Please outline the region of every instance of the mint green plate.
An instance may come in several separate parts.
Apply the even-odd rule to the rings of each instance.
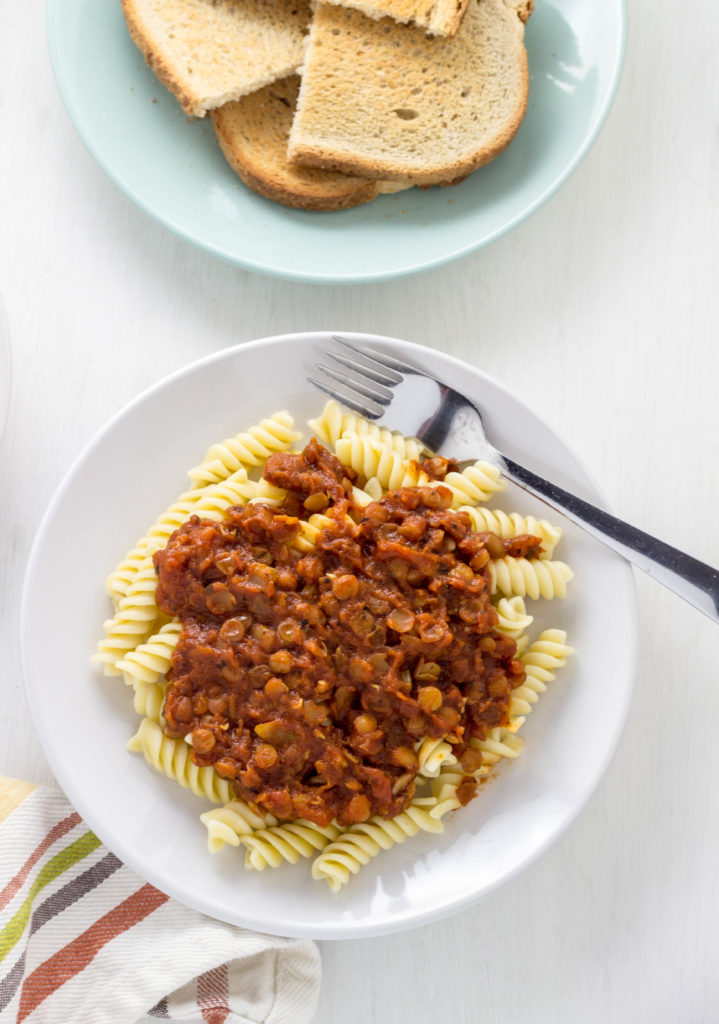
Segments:
[[[473,251],[506,233],[539,207],[572,172],[597,136],[615,94],[624,57],[626,26],[626,0],[538,0],[525,34],[532,82],[527,115],[513,143],[499,158],[457,186],[389,195],[352,210],[324,214],[290,210],[251,194],[226,164],[207,120],[191,122],[149,70],[128,35],[118,0],[48,0],[48,28],[50,52],[57,82],[68,112],[90,152],[113,181],[146,212],[185,239],[236,265],[284,278],[325,283],[357,283],[388,279],[434,267]]]

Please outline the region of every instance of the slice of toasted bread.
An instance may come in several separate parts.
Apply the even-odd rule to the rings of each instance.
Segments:
[[[401,23],[417,25],[431,35],[453,36],[458,29],[466,10],[469,0],[326,0],[326,2],[357,9],[369,17],[377,19],[387,16]]]
[[[373,21],[355,10],[319,3],[310,29],[297,111],[289,139],[289,161],[382,179],[405,179],[425,186],[460,179],[497,156],[512,140],[525,114],[529,81],[523,24],[531,12],[531,0],[471,0],[455,38],[428,37],[419,30],[389,20]]]
[[[304,37],[310,17],[308,0],[122,0],[123,12],[132,37],[150,67],[190,115],[201,117],[209,110],[254,91],[297,70],[303,59]]]
[[[396,191],[408,186],[403,182],[386,183],[321,169],[289,165],[287,158],[287,142],[294,114],[300,78],[293,75],[211,112],[212,124],[225,157],[245,184],[260,195],[288,206],[308,210],[330,211],[349,208],[371,201],[381,192]]]

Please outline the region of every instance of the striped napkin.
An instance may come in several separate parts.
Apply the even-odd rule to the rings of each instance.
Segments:
[[[136,876],[99,842],[60,792],[0,777],[0,1023],[5,1024],[151,1024],[159,1019],[178,1020],[193,1024],[307,1024],[315,1014],[320,978],[319,954],[313,942],[262,935],[217,922],[179,904]]]

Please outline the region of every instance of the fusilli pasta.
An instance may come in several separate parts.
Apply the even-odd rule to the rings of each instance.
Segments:
[[[119,662],[132,652],[152,634],[154,628],[162,626],[164,618],[158,609],[155,596],[157,580],[150,556],[145,566],[139,569],[126,595],[119,603],[115,615],[103,624],[106,636],[97,644],[97,651],[93,659],[102,665],[106,675],[122,675],[122,669],[118,667]]]
[[[466,505],[473,506],[481,502],[489,500],[494,494],[506,487],[506,483],[503,479],[499,468],[489,463],[480,460],[460,471],[447,473],[443,481],[444,485],[450,488],[454,496],[453,507],[458,508]]]
[[[511,539],[524,534],[541,537],[544,550],[541,557],[551,559],[555,548],[561,539],[562,531],[544,519],[538,520],[532,516],[523,516],[518,513],[506,513],[498,509],[488,509],[484,507],[460,506],[460,510],[469,514],[474,529],[480,533],[491,532],[503,539]]]
[[[215,808],[200,815],[200,819],[207,829],[208,850],[212,853],[216,853],[226,845],[237,847],[240,843],[240,837],[276,824],[276,819],[271,815],[261,815],[240,800],[234,799],[219,808]]]
[[[364,488],[353,487],[353,497],[355,504],[362,509],[372,502],[380,499],[383,493],[382,488],[376,477],[372,477],[365,482]]]
[[[522,657],[526,672],[526,681],[512,692],[509,709],[510,718],[529,714],[541,693],[545,692],[547,683],[555,678],[556,671],[566,664],[567,657],[573,653],[573,649],[566,644],[566,633],[558,629],[544,630]]]
[[[438,776],[442,767],[446,765],[455,765],[457,761],[450,744],[440,738],[433,738],[427,737],[419,742],[416,749],[419,763],[418,774],[426,778],[432,778]]]
[[[335,823],[325,827],[301,819],[291,822],[285,822],[239,836],[239,841],[246,848],[245,867],[256,870],[263,870],[268,867],[275,868],[286,862],[295,863],[301,858],[308,858],[318,851],[324,849],[329,842],[337,838],[341,830]]]
[[[384,490],[394,490],[404,487],[427,485],[431,480],[416,461],[405,459],[401,455],[372,438],[345,434],[335,442],[335,453],[342,464],[350,467],[358,473],[361,482],[375,477]]]
[[[443,822],[429,812],[437,805],[434,798],[420,797],[414,799],[405,810],[391,820],[385,820],[375,817],[366,822],[352,826],[346,830],[334,841],[329,844],[312,863],[312,877],[316,880],[325,880],[333,891],[338,891],[355,874],[381,852],[416,835],[421,831],[440,834],[443,830]]]
[[[336,401],[330,400],[326,404],[321,415],[315,419],[309,421],[308,425],[325,445],[334,446],[339,437],[351,435],[370,438],[396,454],[403,459],[418,459],[423,451],[423,445],[415,439],[407,438],[400,434],[379,426],[354,413],[343,411]]]
[[[457,789],[464,779],[469,778],[468,773],[463,771],[461,766],[444,765],[436,778],[432,780],[430,787],[432,804],[427,803],[429,817],[439,820],[446,814],[458,808],[460,804],[457,794]]]
[[[573,571],[566,563],[551,560],[518,558],[510,556],[489,561],[491,594],[500,593],[506,596],[518,596],[536,599],[541,597],[545,599],[562,598],[566,596],[566,585],[573,577]]]
[[[226,440],[222,443],[211,446],[201,464],[189,471],[189,476],[195,487],[220,482],[241,468],[261,466],[271,454],[278,451],[286,451],[301,435],[294,430],[294,419],[288,412],[281,411],[262,421],[257,425]]]
[[[170,666],[173,653],[177,644],[182,627],[179,621],[172,620],[161,627],[160,631],[128,653],[115,666],[124,674],[125,682],[136,686],[140,683],[150,684],[165,676]]]
[[[498,621],[495,627],[496,630],[517,641],[519,640],[533,621],[533,617],[527,613],[523,598],[519,595],[511,598],[501,598],[496,605],[496,609],[498,616]]]
[[[294,546],[297,550],[304,551],[310,551],[314,547],[316,538],[320,531],[330,523],[330,518],[321,513],[315,513],[309,517],[309,520],[300,520],[300,531],[294,541]]]
[[[276,507],[282,504],[286,496],[287,491],[269,484],[265,479],[260,479],[255,486],[255,492],[249,500],[248,504],[257,503],[271,505]]]
[[[502,758],[514,759],[521,755],[524,745],[523,741],[511,727],[499,726],[489,731],[483,740],[476,739],[471,741],[471,745],[483,753],[483,763],[488,766],[494,765]],[[523,719],[519,718],[513,722],[514,729],[518,729],[523,723]]]
[[[192,761],[190,755],[191,748],[182,740],[167,737],[158,723],[145,717],[137,731],[127,744],[128,750],[141,752],[147,762],[160,772],[199,796],[203,796],[217,804],[227,804],[231,798],[231,791],[228,782],[220,778],[211,767],[198,767]]]
[[[139,681],[134,684],[134,692],[133,707],[137,714],[154,722],[161,723],[165,691],[165,686],[159,683],[148,683]]]

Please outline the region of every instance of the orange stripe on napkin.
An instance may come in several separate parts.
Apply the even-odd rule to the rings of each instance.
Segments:
[[[43,1000],[85,968],[105,945],[115,937],[141,921],[167,901],[168,897],[149,884],[145,885],[102,917],[89,928],[47,960],[26,978],[23,985],[16,1024],[21,1024]]]
[[[57,839],[62,837],[73,828],[80,823],[81,819],[78,813],[74,812],[62,820],[51,829],[26,861],[20,871],[5,887],[0,893],[0,911],[8,903],[21,887],[30,871],[44,853]]]
[[[229,1004],[229,984],[227,963],[224,963],[197,977],[197,1004],[201,1011],[202,1019],[206,1024],[224,1024],[231,1011]]]

